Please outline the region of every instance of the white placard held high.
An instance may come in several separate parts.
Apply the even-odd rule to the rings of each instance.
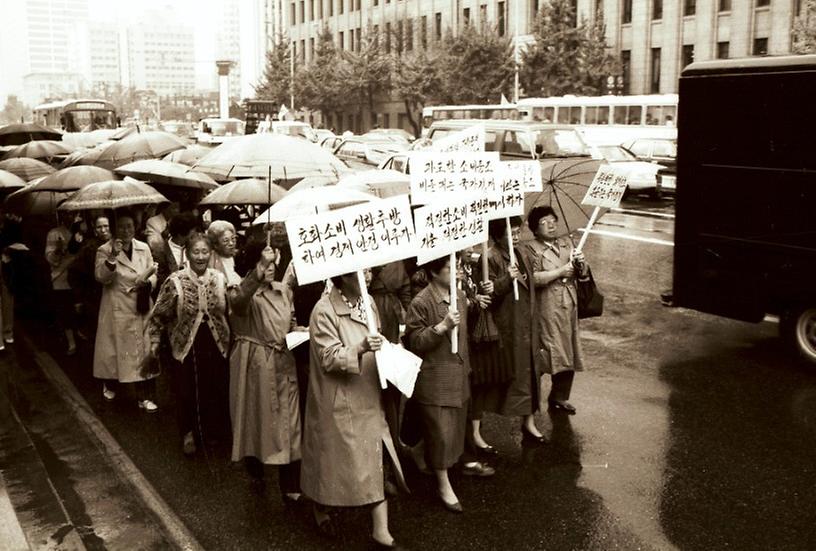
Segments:
[[[620,168],[608,164],[600,166],[582,202],[584,204],[604,208],[618,208],[627,188],[627,175],[626,171]]]
[[[439,152],[484,152],[485,136],[486,131],[484,124],[477,124],[440,139],[433,143],[431,150]]]
[[[415,205],[424,205],[435,201],[445,194],[461,195],[463,193],[477,193],[482,194],[502,191],[502,175],[498,153],[494,152],[473,153],[475,152],[439,153],[421,151],[412,153],[410,157],[411,193],[411,202]]]

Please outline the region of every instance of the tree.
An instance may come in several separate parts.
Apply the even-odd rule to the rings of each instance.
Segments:
[[[403,101],[408,120],[414,131],[414,135],[419,139],[422,130],[421,119],[422,108],[429,102],[436,101],[441,97],[445,89],[445,76],[441,69],[441,55],[431,53],[424,49],[419,49],[402,55],[395,67],[393,78],[394,90],[395,95]]]
[[[315,52],[315,59],[306,67],[301,75],[301,82],[299,86],[302,103],[310,109],[320,111],[324,122],[329,120],[328,114],[340,103],[343,96],[344,84],[339,77],[338,66],[341,60],[333,40],[333,36],[329,28],[325,26],[318,37],[318,41]]]
[[[265,69],[262,79],[255,87],[256,97],[260,99],[271,100],[278,104],[289,105],[292,92],[291,65],[291,51],[288,39],[282,38],[267,52]]]
[[[19,123],[25,120],[31,120],[32,116],[31,109],[20,101],[16,95],[8,95],[6,103],[2,111],[0,111],[0,125]]]
[[[811,54],[816,53],[816,0],[806,0],[804,4],[801,8],[801,14],[795,18],[792,36],[792,52],[798,54]]]
[[[548,97],[567,94],[598,95],[603,94],[606,77],[618,71],[615,59],[608,53],[605,38],[605,26],[600,9],[592,23],[578,22],[571,0],[549,0],[542,7],[536,17],[533,28],[534,42],[521,55],[520,82],[527,95]]]
[[[392,69],[393,61],[392,56],[380,49],[378,33],[374,32],[369,28],[360,41],[359,51],[343,51],[340,75],[348,104],[357,106],[358,113],[362,113],[363,107],[368,106],[369,112],[374,113],[374,98],[380,95],[389,94],[392,88]]]
[[[512,87],[514,72],[513,52],[510,39],[499,36],[495,29],[478,29],[471,25],[466,25],[457,36],[449,31],[443,42],[443,53],[441,59],[441,69],[447,84],[441,98],[443,102],[454,104],[481,103],[498,103],[502,94],[508,95]]]

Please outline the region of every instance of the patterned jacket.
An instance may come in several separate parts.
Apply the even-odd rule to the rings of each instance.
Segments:
[[[202,322],[206,323],[222,355],[226,358],[229,350],[230,340],[230,331],[226,315],[227,311],[226,280],[222,273],[209,268],[200,278],[189,267],[171,274],[162,286],[150,317],[148,330],[152,344],[160,343],[162,330],[167,330],[172,354],[177,361],[183,362],[191,348]]]

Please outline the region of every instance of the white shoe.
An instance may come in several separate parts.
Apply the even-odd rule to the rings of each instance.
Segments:
[[[144,410],[148,413],[153,413],[157,411],[158,407],[153,401],[149,400],[143,400],[138,402],[139,408]]]
[[[108,401],[112,401],[115,398],[116,394],[113,390],[109,389],[105,386],[103,384],[103,398]]]
[[[4,337],[5,343],[12,344],[14,343],[14,339],[13,336],[9,335],[9,336]]]
[[[4,343],[0,342],[0,351],[4,351],[5,349]]]

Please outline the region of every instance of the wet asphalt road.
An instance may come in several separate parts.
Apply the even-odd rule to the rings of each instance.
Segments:
[[[415,549],[816,549],[816,372],[782,349],[773,324],[751,325],[661,306],[657,295],[671,285],[671,247],[604,236],[591,236],[586,252],[607,301],[604,317],[582,323],[586,372],[577,375],[572,402],[579,410],[575,417],[539,415],[539,425],[551,442],[542,448],[523,448],[517,420],[488,416],[482,434],[500,450],[494,479],[452,479],[466,512],[459,517],[446,512],[434,496],[434,483],[406,465],[412,494],[389,500],[393,535]],[[188,460],[181,455],[168,386],[161,380],[158,415],[140,414],[133,401],[120,397],[112,404],[102,402],[100,386],[92,380],[89,358],[56,358],[123,448],[207,549],[367,549],[370,520],[364,511],[347,511],[339,517],[344,530],[334,543],[315,534],[308,511],[282,507],[273,469],[269,469],[266,491],[253,488],[241,467],[229,464],[226,445]],[[633,221],[628,229],[614,222],[607,229],[641,237],[671,240],[670,226]]]

